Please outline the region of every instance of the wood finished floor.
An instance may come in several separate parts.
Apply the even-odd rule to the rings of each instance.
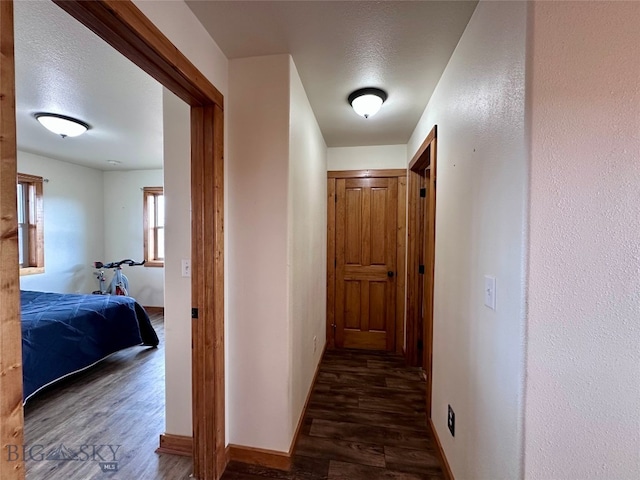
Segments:
[[[261,478],[301,480],[375,480],[379,479],[400,480],[440,480],[444,478],[433,440],[427,428],[425,408],[425,385],[419,370],[407,367],[402,357],[383,353],[371,353],[349,350],[327,351],[323,359],[294,455],[292,471],[288,472],[230,462],[222,480],[256,480]]]
[[[32,455],[27,454],[27,480],[97,480],[101,479],[134,480],[185,480],[191,477],[191,458],[156,454],[159,433],[164,432],[164,332],[162,315],[153,315],[152,320],[161,341],[159,348],[135,347],[116,353],[93,368],[62,381],[33,397],[25,407],[25,444],[32,449]],[[348,351],[327,351],[323,359],[294,456],[292,471],[286,472],[231,462],[222,480],[256,480],[262,478],[285,480],[412,480],[417,479],[440,480],[444,477],[426,423],[424,407],[425,385],[418,370],[406,367],[402,358],[396,355]],[[74,450],[81,445],[121,445],[116,453],[118,472],[102,473],[98,461],[112,459],[107,446],[103,447],[93,461],[67,461],[39,460],[39,454],[61,445]]]
[[[90,369],[61,381],[32,398],[25,407],[25,445],[32,450],[32,455],[26,454],[27,480],[91,480],[95,479],[142,480],[187,480],[192,470],[191,458],[155,454],[160,434],[165,431],[164,412],[165,405],[164,374],[164,339],[163,316],[153,314],[151,318],[161,342],[157,349],[146,347],[133,347],[117,353]],[[67,461],[39,460],[40,454],[62,445],[75,451],[82,445],[121,445],[116,452],[117,472],[103,473],[99,464],[102,459],[109,462],[113,457],[108,447],[96,448],[96,456],[92,446],[84,449],[83,461]]]

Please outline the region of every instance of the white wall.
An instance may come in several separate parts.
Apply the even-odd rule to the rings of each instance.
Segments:
[[[166,432],[179,435],[190,436],[192,432],[191,375],[191,278],[182,277],[181,266],[182,259],[191,259],[191,209],[190,192],[191,183],[190,158],[190,106],[163,87],[164,141],[165,248],[165,297],[164,324],[165,328],[166,416]]]
[[[640,2],[535,2],[531,24],[533,41],[530,63],[531,181],[529,298],[527,364],[525,479],[607,479],[628,480],[640,478],[640,195],[640,54]]]
[[[192,404],[191,387],[191,343],[184,340],[191,335],[190,302],[191,294],[191,281],[176,279],[171,288],[166,283],[165,308],[165,330],[167,326],[167,309],[173,309],[170,331],[166,331],[165,345],[167,373],[166,382],[167,399],[166,410],[166,432],[181,435],[191,435],[192,430],[191,409]],[[183,0],[133,0],[135,4],[204,75],[224,96],[228,94],[228,60]],[[184,158],[184,135],[176,130],[176,149],[183,149],[173,160],[168,159],[165,151],[165,191],[169,188],[174,191],[170,194],[181,202],[173,214],[167,212],[167,221],[180,222],[172,215],[185,215],[184,202],[190,202],[190,181],[185,184],[186,165],[190,165]],[[164,112],[165,131],[165,147],[173,144],[173,131],[167,130],[167,122],[177,129],[183,129],[185,120],[178,111],[173,114]],[[177,247],[165,246],[167,256],[172,255],[172,248],[177,248],[173,258],[185,257],[184,245],[190,244],[190,226],[182,232],[182,237],[175,239]],[[226,401],[229,406],[228,327],[225,331],[225,351],[227,370],[225,377],[226,385]],[[225,172],[228,168],[228,108],[225,108]],[[229,203],[227,178],[225,174],[225,222],[229,217],[228,207]],[[165,263],[165,279],[174,278],[170,265]],[[225,273],[225,298],[228,298],[229,279],[227,267]],[[168,176],[176,174],[175,186],[171,188]],[[229,410],[227,409],[226,438],[229,439]],[[225,303],[225,324],[229,324],[228,309]],[[228,250],[225,247],[225,265],[229,265]],[[228,228],[225,232],[225,246],[229,245]]]
[[[344,170],[379,169],[404,169],[407,165],[407,145],[401,145],[364,146],[348,147],[336,147],[328,148],[327,153],[327,170],[331,171]]]
[[[131,258],[136,261],[142,261],[144,257],[143,222],[143,187],[163,187],[163,170],[137,170],[135,171],[106,171],[103,176],[104,182],[104,219],[105,225],[104,238],[105,244],[103,262],[117,261],[126,258]],[[164,268],[154,267],[128,267],[124,266],[123,272],[129,280],[130,288],[128,293],[144,306],[163,306],[164,284]],[[108,271],[107,280],[111,278],[112,271]]]
[[[480,2],[467,27],[408,145],[407,158],[411,159],[434,124],[438,125],[438,189],[437,194],[433,382],[433,421],[456,479],[493,480],[522,478],[522,414],[524,366],[524,327],[525,221],[528,159],[525,142],[525,57],[527,8],[525,2]],[[483,305],[484,274],[494,275],[497,280],[496,311]],[[447,404],[454,409],[456,416],[456,435],[452,437],[447,428]]]
[[[45,257],[45,273],[20,277],[21,289],[65,293],[90,293],[99,287],[93,273],[92,263],[104,257],[103,188],[102,171],[24,152],[18,150],[18,172],[40,176],[50,181],[44,183],[43,188]]]
[[[326,146],[294,64],[289,54],[230,60],[229,118],[230,150],[233,157],[229,165],[229,287],[230,389],[230,443],[279,451],[288,452],[325,342],[326,292]]]
[[[290,326],[288,319],[288,211],[289,140],[289,55],[277,55],[230,60],[229,76],[229,149],[232,156],[228,170],[229,215],[227,219],[229,263],[229,358],[228,373],[231,379],[229,397],[230,443],[283,451],[288,451],[291,437],[289,384],[291,375],[289,344]]]
[[[327,220],[327,148],[294,63],[290,57],[289,182],[288,217],[289,231],[289,315],[291,324],[290,361],[292,366],[291,393],[292,398],[291,428],[294,433],[300,417],[326,340],[326,263],[327,242],[326,228]],[[314,351],[314,336],[316,343]]]

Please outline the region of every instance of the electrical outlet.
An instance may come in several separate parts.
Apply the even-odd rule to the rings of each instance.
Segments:
[[[451,406],[452,405],[448,405],[448,427],[450,431],[452,436],[455,437],[455,414]]]
[[[484,304],[488,307],[494,310],[496,309],[496,278],[485,274],[484,281]]]
[[[317,338],[315,335],[313,338],[313,350],[315,354],[317,350]]]

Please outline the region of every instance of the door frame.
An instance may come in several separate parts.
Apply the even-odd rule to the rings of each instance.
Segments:
[[[437,126],[435,124],[409,164],[408,195],[408,218],[407,281],[406,304],[407,342],[406,358],[409,365],[422,366],[426,373],[427,379],[426,399],[427,417],[431,418],[433,337],[433,308],[434,286],[436,193],[437,161]],[[421,356],[418,346],[420,338],[423,343],[423,351]],[[425,189],[425,201],[421,200],[420,189]],[[420,328],[420,312],[423,312],[422,330]],[[420,265],[424,267],[424,276],[419,273]]]
[[[192,321],[193,445],[194,476],[202,480],[218,480],[226,467],[225,443],[224,338],[223,150],[223,96],[187,58],[130,0],[67,1],[53,0],[56,4],[191,106],[192,307],[197,310],[197,321]],[[13,1],[0,1],[0,219],[0,340],[0,389],[3,393],[0,403],[0,441],[2,445],[23,443],[22,370],[16,204],[16,169],[17,161],[15,111],[15,79],[13,21]],[[23,480],[25,475],[23,462],[9,462],[5,455],[0,455],[0,478],[8,480]]]
[[[398,201],[397,220],[396,299],[395,330],[395,353],[403,354],[404,342],[405,308],[402,301],[405,297],[405,284],[406,272],[405,268],[406,252],[406,222],[407,200],[407,169],[367,169],[367,170],[327,171],[327,313],[326,328],[327,348],[335,349],[335,299],[336,277],[336,204],[337,200],[336,191],[336,180],[352,178],[381,178],[398,177]]]

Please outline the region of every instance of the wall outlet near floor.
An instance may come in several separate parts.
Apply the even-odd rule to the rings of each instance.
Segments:
[[[452,405],[448,405],[448,424],[449,432],[450,430],[452,436],[455,437],[455,414],[451,406]]]
[[[313,352],[316,353],[317,349],[317,336],[314,336],[313,339]]]

